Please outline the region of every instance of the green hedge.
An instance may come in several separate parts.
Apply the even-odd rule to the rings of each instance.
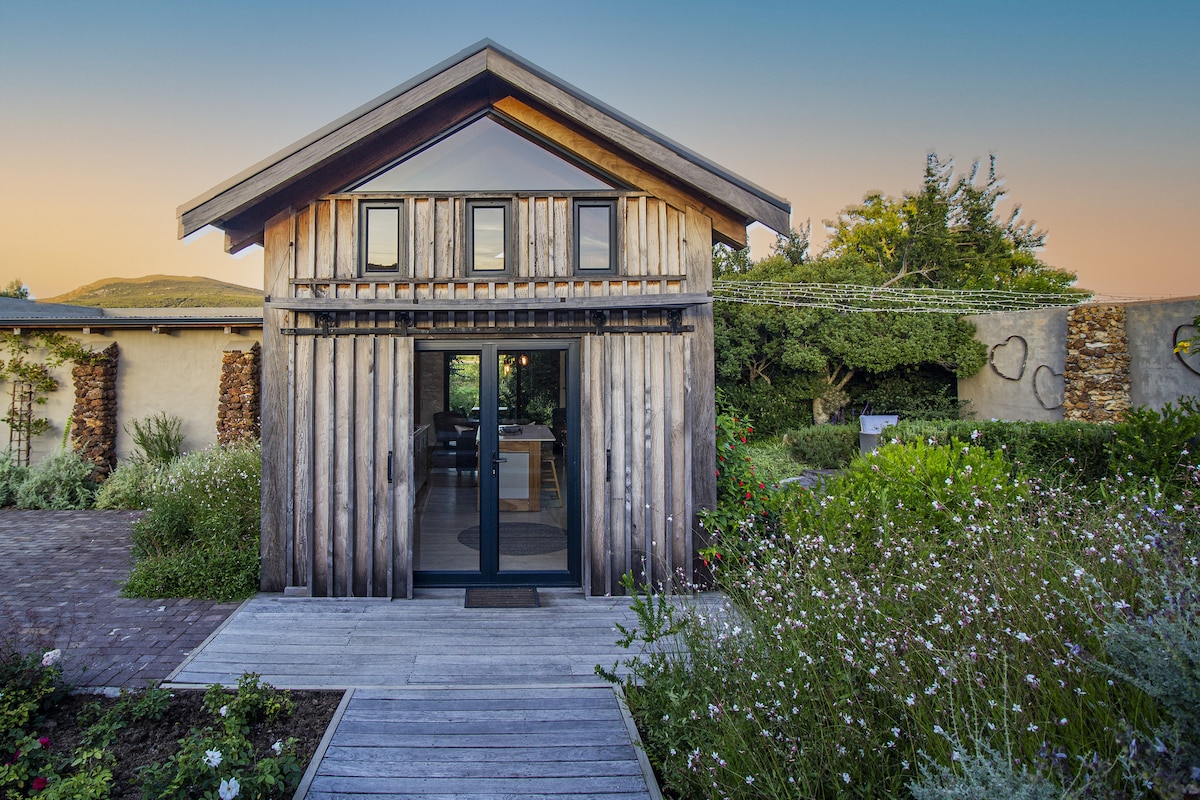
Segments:
[[[1028,474],[1039,474],[1044,478],[1064,477],[1089,484],[1110,474],[1110,446],[1114,433],[1114,426],[1080,422],[973,421],[969,420],[943,420],[938,421],[902,421],[897,426],[886,429],[883,438],[890,440],[894,438],[907,443],[932,440],[942,443],[955,439],[976,444],[989,450],[1003,453],[1007,460]]]
[[[859,440],[860,424],[856,422],[852,424],[827,424],[812,426],[787,434],[792,441],[792,456],[798,461],[816,469],[839,469],[847,466],[860,450]]]

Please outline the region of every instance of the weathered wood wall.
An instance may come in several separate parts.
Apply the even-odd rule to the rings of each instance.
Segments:
[[[264,390],[263,590],[278,591],[297,586],[313,596],[407,596],[411,594],[411,464],[413,339],[403,335],[284,336],[280,329],[317,327],[317,311],[273,309],[269,301],[354,300],[351,327],[382,325],[385,313],[373,311],[371,302],[413,296],[418,281],[429,281],[435,297],[557,296],[563,290],[609,295],[707,292],[711,287],[712,222],[696,209],[681,210],[657,198],[633,193],[618,198],[619,275],[577,277],[571,274],[571,197],[521,196],[515,202],[516,261],[513,272],[495,283],[463,278],[463,197],[406,197],[408,278],[395,281],[362,280],[358,273],[356,200],[346,195],[327,198],[274,219],[267,228]],[[585,585],[594,595],[620,592],[619,578],[627,570],[655,583],[692,570],[694,513],[716,497],[711,464],[714,438],[711,307],[702,304],[687,311],[696,333],[627,333],[583,336],[581,367],[583,571]],[[531,313],[525,321],[538,336],[538,318]]]

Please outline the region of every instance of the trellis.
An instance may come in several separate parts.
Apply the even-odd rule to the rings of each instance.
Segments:
[[[714,301],[802,308],[821,308],[845,312],[884,311],[900,313],[938,313],[960,315],[994,313],[1078,305],[1089,299],[1090,293],[1079,291],[1060,293],[1040,293],[994,290],[882,287],[824,283],[751,282],[719,279],[714,281]]]

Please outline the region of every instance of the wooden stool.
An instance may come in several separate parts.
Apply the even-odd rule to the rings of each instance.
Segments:
[[[563,507],[563,500],[557,472],[555,458],[552,451],[550,452],[543,450],[542,457],[542,479],[544,483],[549,479],[557,498],[559,506]],[[547,491],[550,487],[547,483]]]

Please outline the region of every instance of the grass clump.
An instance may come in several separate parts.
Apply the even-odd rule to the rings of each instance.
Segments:
[[[228,601],[246,598],[257,590],[260,517],[261,446],[251,443],[191,453],[172,462],[149,493],[147,513],[134,524],[133,539],[136,563],[123,590],[127,597],[197,597]]]
[[[94,465],[84,461],[76,452],[64,450],[54,454],[25,471],[15,493],[15,505],[22,509],[85,509],[91,507],[95,496],[96,485],[93,479]]]

